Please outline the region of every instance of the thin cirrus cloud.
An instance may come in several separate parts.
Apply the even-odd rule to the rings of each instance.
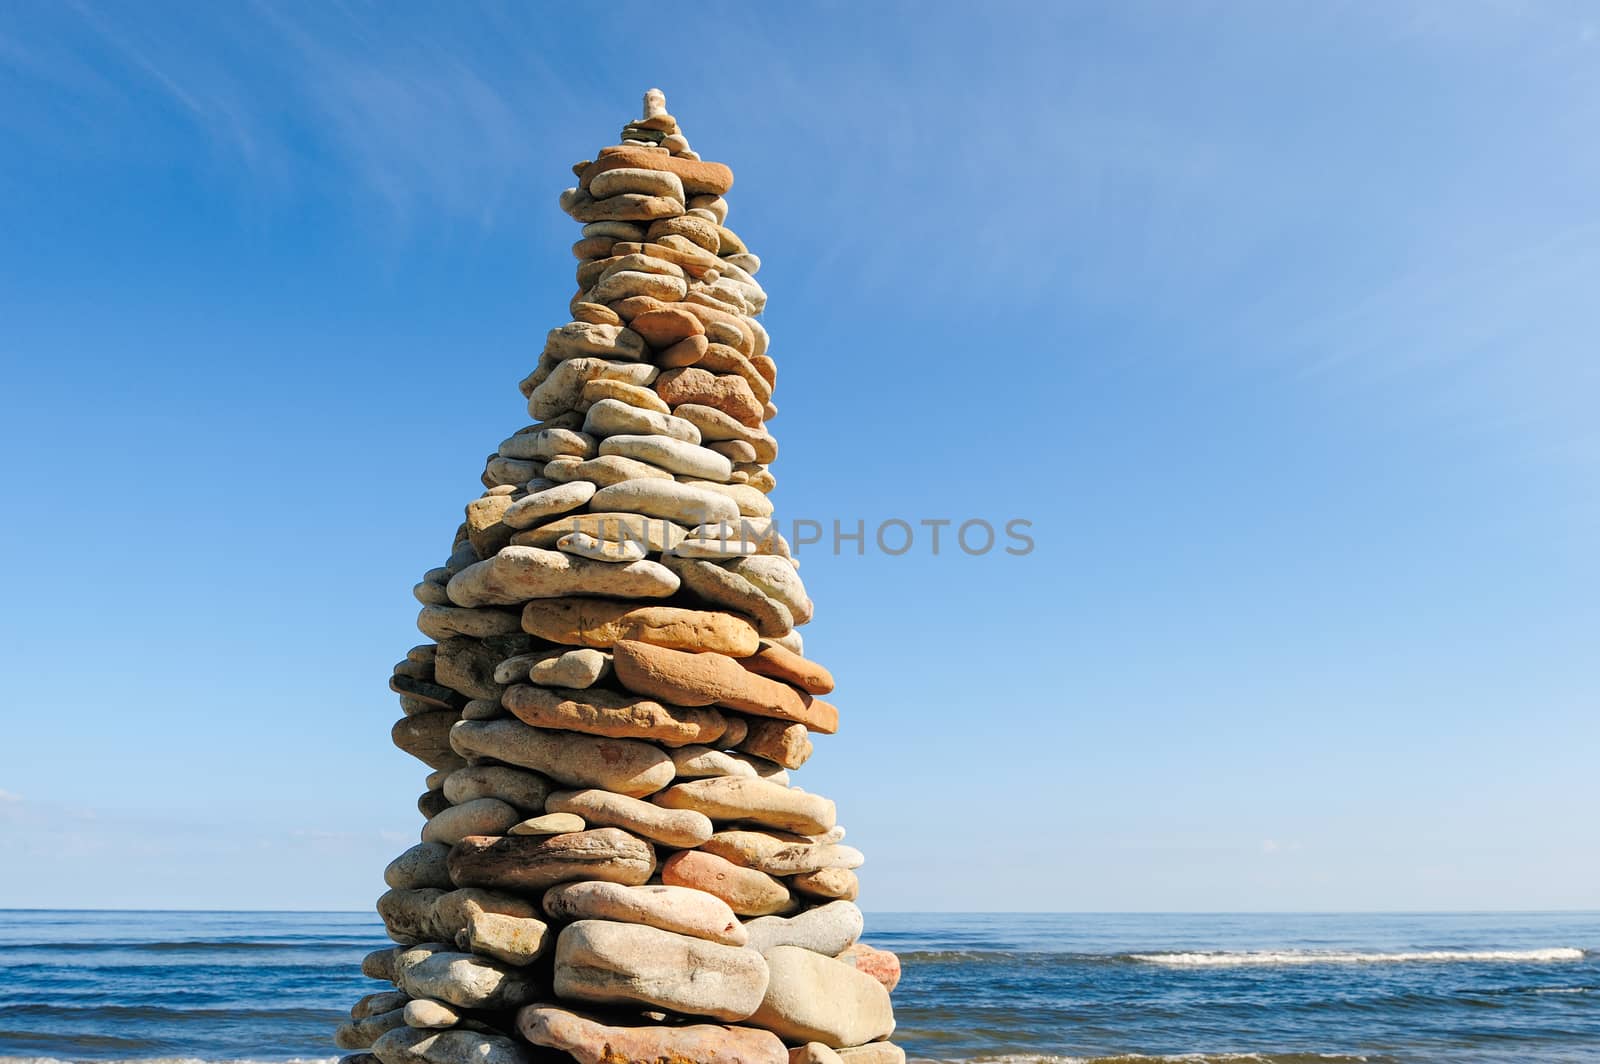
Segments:
[[[0,71],[25,86],[48,87],[57,112],[50,116],[5,108],[4,122],[48,137],[52,126],[63,141],[83,137],[124,152],[137,150],[120,132],[142,97],[159,97],[171,119],[200,127],[214,145],[219,167],[236,169],[263,190],[291,193],[304,182],[340,182],[361,206],[379,205],[391,222],[410,223],[423,213],[444,213],[488,226],[519,184],[547,167],[548,148],[539,142],[540,115],[561,111],[567,91],[533,53],[517,53],[514,75],[481,60],[470,41],[425,32],[380,35],[341,8],[279,10],[265,6],[194,11],[184,22],[137,18],[84,4],[56,10],[25,39],[0,34]]]
[[[983,878],[929,883],[921,872],[957,814],[917,819],[878,794],[890,756],[904,773],[967,756],[975,704],[1017,707],[989,722],[1011,749],[991,802],[1040,812],[981,824],[1039,885],[1032,907],[1527,904],[1593,880],[1562,812],[1586,808],[1580,773],[1548,770],[1547,758],[1588,749],[1594,468],[1596,210],[1600,155],[1587,145],[1600,97],[1581,20],[1507,4],[1276,5],[716,6],[619,49],[644,10],[350,3],[189,6],[180,20],[110,3],[0,8],[0,133],[23,147],[0,155],[6,343],[18,337],[18,460],[39,513],[59,513],[62,483],[92,483],[96,522],[14,522],[22,704],[54,704],[65,676],[116,694],[17,720],[17,749],[56,749],[66,720],[80,772],[14,760],[0,804],[0,847],[44,868],[61,838],[74,848],[20,903],[367,904],[379,869],[414,832],[415,767],[386,746],[388,645],[411,642],[406,587],[477,489],[467,466],[501,435],[477,397],[518,418],[513,379],[569,294],[571,227],[554,205],[568,162],[593,149],[658,81],[696,147],[738,169],[734,223],[764,253],[785,380],[784,508],[882,504],[907,518],[1025,501],[1041,550],[1003,571],[948,551],[936,562],[820,556],[805,569],[826,612],[808,639],[849,685],[853,734],[812,770],[873,856],[875,906],[984,907]],[[1502,861],[1485,857],[1446,891],[1404,871],[1533,832],[1516,890],[1490,891]],[[1376,785],[1306,786],[1308,760],[1343,769],[1392,758]],[[72,639],[86,612],[120,637],[88,657]],[[1043,849],[1105,875],[1038,877]],[[1183,785],[1128,788],[1128,765]],[[313,793],[283,786],[285,764],[317,782]],[[1009,597],[1004,623],[982,620],[996,593]],[[98,853],[128,874],[90,878]],[[1365,876],[1373,850],[1396,875]],[[1097,801],[1116,792],[1117,831]],[[1503,784],[1480,808],[1485,772]]]
[[[1357,285],[1304,320],[1261,326],[1277,330],[1276,343],[1259,345],[1288,371],[1345,403],[1379,409],[1390,419],[1407,418],[1475,451],[1484,439],[1513,446],[1497,448],[1499,460],[1518,465],[1552,465],[1578,471],[1600,462],[1600,430],[1591,413],[1600,378],[1590,355],[1596,337],[1592,309],[1592,279],[1600,269],[1600,225],[1584,224],[1549,232],[1505,233],[1482,231],[1463,235],[1459,248],[1423,250],[1411,266],[1375,276],[1366,291]]]

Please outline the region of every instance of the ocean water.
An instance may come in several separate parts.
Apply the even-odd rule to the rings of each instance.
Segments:
[[[869,914],[867,941],[901,954],[905,976],[895,995],[900,1042],[913,1057],[942,1061],[1067,1062],[1164,1059],[1277,1063],[1426,1062],[1481,1064],[1600,1062],[1600,913],[1518,914],[1355,915]],[[367,914],[0,911],[0,1061],[326,1060],[337,1055],[328,1037],[354,999],[379,987],[358,973],[363,953],[388,943],[376,918]]]

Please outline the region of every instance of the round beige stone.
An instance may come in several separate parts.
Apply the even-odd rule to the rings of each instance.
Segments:
[[[582,648],[547,656],[529,666],[526,672],[527,679],[536,685],[586,690],[608,674],[610,667],[610,657],[598,649]]]
[[[486,757],[533,770],[572,787],[592,787],[641,798],[660,790],[672,780],[674,771],[670,757],[655,744],[627,739],[616,739],[532,728],[513,718],[488,721],[461,721],[451,732],[452,747],[463,756]]]
[[[648,463],[677,474],[726,483],[732,472],[732,463],[723,455],[698,445],[698,430],[688,422],[677,419],[697,437],[693,443],[664,434],[612,434],[600,441],[598,450],[601,455],[617,455]]]
[[[596,453],[597,440],[589,434],[560,428],[545,428],[536,431],[521,433],[504,440],[497,450],[502,457],[521,460],[544,461],[563,456],[570,456],[585,459],[593,457]]]
[[[540,892],[560,883],[582,880],[601,880],[636,885],[647,881],[655,869],[655,853],[648,844],[618,829],[604,828],[551,836],[470,837],[454,845],[449,860],[453,881],[468,886],[477,886],[524,895]]]
[[[667,519],[626,512],[594,512],[568,515],[536,528],[519,532],[513,538],[513,545],[527,545],[542,548],[551,548],[565,535],[580,532],[608,542],[632,541],[641,544],[649,554],[659,554],[679,542],[686,534],[686,529]],[[614,455],[594,461],[632,461]]]
[[[633,540],[602,540],[583,532],[569,532],[556,541],[555,548],[561,552],[596,561],[620,564],[627,564],[645,559],[648,553],[643,545]]]
[[[447,589],[453,602],[460,606],[511,605],[534,599],[578,595],[598,595],[625,598],[664,598],[676,592],[680,578],[656,562],[640,561],[625,565],[596,562],[552,550],[512,545],[501,550],[496,556],[468,567],[452,577]]]
[[[863,1044],[887,1037],[894,1031],[894,1018],[888,992],[873,978],[838,960],[795,946],[777,946],[764,951],[771,977],[762,1004],[749,1019],[753,1024],[773,1031],[788,1042],[820,1042],[835,1049]]]
[[[501,835],[522,818],[516,809],[504,802],[488,797],[471,800],[463,804],[450,806],[429,820],[422,830],[422,841],[450,845],[469,835]]]
[[[591,500],[591,508],[596,511],[620,511],[663,519],[687,527],[723,520],[735,520],[739,517],[737,503],[723,495],[668,480],[642,479],[627,481],[601,488]]]
[[[595,484],[580,480],[576,480],[527,495],[511,504],[500,517],[502,523],[514,529],[524,529],[533,527],[551,517],[566,513],[584,506],[598,489]]]
[[[748,941],[748,933],[731,908],[719,898],[700,890],[682,886],[650,885],[630,886],[592,881],[567,884],[552,888],[543,897],[543,909],[551,918],[559,920],[599,919],[641,924],[734,946],[742,946]]]
[[[490,957],[509,965],[524,966],[531,963],[543,954],[548,947],[551,938],[548,925],[542,920],[529,916],[513,916],[499,913],[482,912],[471,915],[457,942],[475,954]]]
[[[645,296],[669,302],[682,300],[688,292],[686,281],[681,277],[637,270],[623,270],[611,274],[598,281],[589,292],[587,298],[593,302],[611,303],[632,297]]]
[[[413,999],[404,1006],[404,1021],[410,1027],[422,1029],[436,1029],[453,1027],[460,1021],[461,1015],[456,1009],[436,1000],[428,999]]]
[[[639,409],[665,414],[671,414],[671,408],[651,389],[612,380],[594,380],[585,384],[581,393],[581,400],[590,406],[603,400],[611,399]]]
[[[554,993],[564,1000],[606,1005],[633,1005],[735,1021],[750,1015],[760,1004],[767,985],[767,965],[760,953],[642,925],[598,920],[580,920],[564,928],[558,939],[555,956]]]
[[[584,831],[588,826],[582,818],[572,813],[556,812],[527,819],[513,825],[506,834],[522,836],[549,836]]]
[[[682,201],[686,198],[681,180],[677,175],[667,171],[627,167],[604,171],[593,178],[589,186],[589,193],[596,199],[602,199],[622,193],[637,193],[646,195],[670,197]]]
[[[671,480],[674,476],[666,470],[636,460],[615,455],[606,455],[582,461],[572,458],[558,459],[546,464],[545,472],[551,481],[563,483],[584,480],[603,487],[633,479],[654,479]],[[531,544],[537,546],[546,544],[536,542]],[[512,542],[521,542],[514,538]]]
[[[836,819],[834,803],[828,799],[766,780],[727,776],[687,781],[669,787],[656,797],[657,803],[668,808],[698,810],[714,820],[731,821],[749,821],[803,834],[822,833],[834,826]]]
[[[631,405],[618,399],[604,398],[590,406],[585,416],[584,433],[597,440],[620,435],[663,436],[697,446],[701,441],[699,429],[684,419]],[[648,462],[653,461],[648,457],[610,450],[599,453],[616,454]]]
[[[484,798],[494,798],[514,807],[524,815],[543,811],[546,798],[552,789],[550,781],[543,776],[507,765],[479,764],[457,769],[445,778],[442,789],[446,799],[457,805]]]
[[[577,814],[593,825],[617,827],[664,845],[682,848],[694,848],[712,837],[713,826],[709,818],[691,810],[669,810],[642,800],[595,789],[551,793],[545,807],[551,811]]]

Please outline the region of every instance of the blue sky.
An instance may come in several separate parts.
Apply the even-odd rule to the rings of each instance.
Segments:
[[[516,386],[570,297],[574,226],[555,206],[572,164],[612,140],[647,86],[660,85],[697,150],[736,169],[730,222],[762,256],[779,382],[779,515],[790,521],[1031,520],[1030,555],[805,550],[803,574],[820,607],[806,646],[839,677],[844,726],[796,780],[833,797],[860,847],[867,909],[1220,910],[1600,907],[1599,529],[1600,17],[1581,3],[1137,4],[705,6],[669,15],[657,5],[8,4],[0,14],[0,456],[8,594],[0,781],[0,906],[364,908],[382,889],[381,868],[421,827],[412,803],[426,771],[389,746],[388,667],[417,641],[410,584],[443,557],[486,453],[527,419]]]

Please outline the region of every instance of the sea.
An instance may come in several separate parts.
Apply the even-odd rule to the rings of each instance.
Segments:
[[[1059,1064],[1161,1061],[1311,1064],[1442,1062],[1453,1064],[1600,1062],[1600,912],[1406,914],[868,914],[866,941],[900,954],[905,974],[894,996],[899,1026],[895,1039],[915,1060]],[[375,916],[365,913],[0,911],[0,1064],[47,1061],[327,1061],[337,1056],[329,1037],[351,1003],[379,986],[359,975],[360,957],[387,942]]]

